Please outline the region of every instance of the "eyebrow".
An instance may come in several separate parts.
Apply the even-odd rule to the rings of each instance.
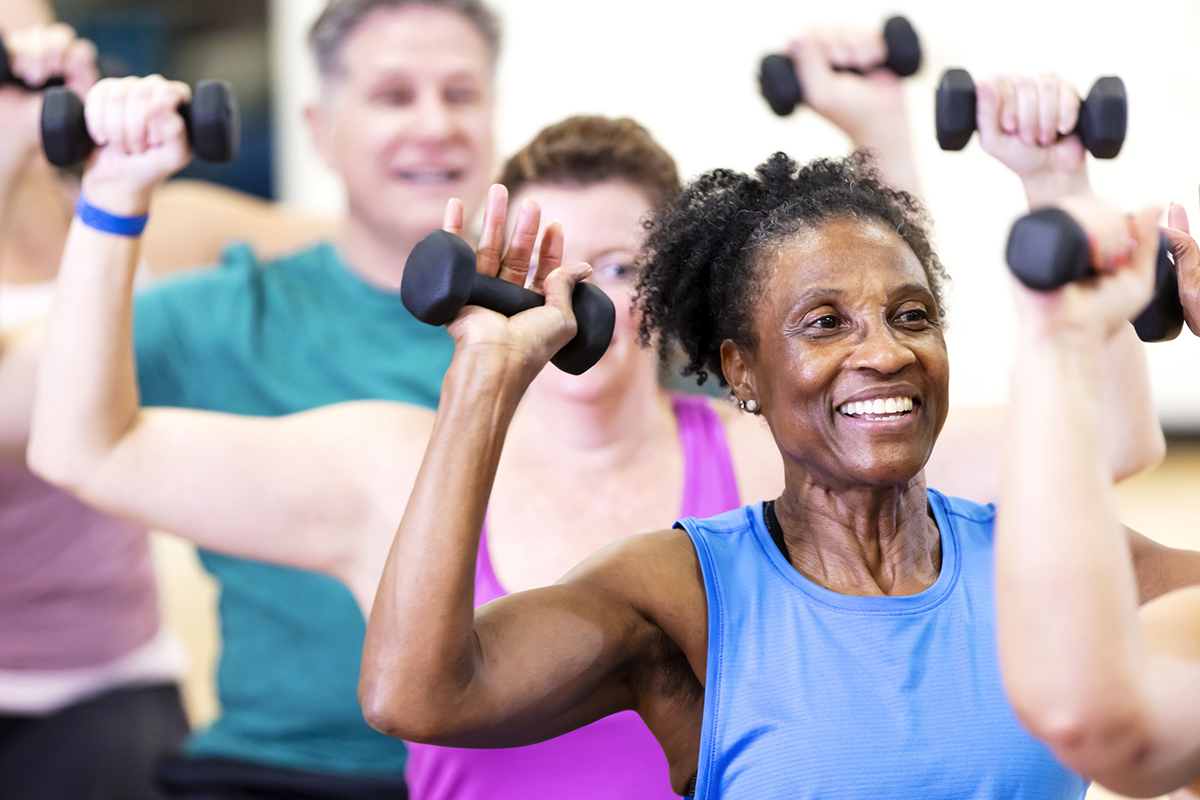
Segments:
[[[834,299],[839,299],[846,296],[846,290],[829,287],[818,287],[807,291],[796,299],[792,307],[793,311],[811,304],[819,300]],[[930,288],[924,285],[910,282],[902,285],[892,295],[919,294],[932,298],[933,294]]]

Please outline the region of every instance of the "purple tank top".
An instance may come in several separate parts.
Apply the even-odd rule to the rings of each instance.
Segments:
[[[571,798],[575,800],[678,800],[670,786],[668,764],[660,746],[635,712],[626,710],[544,743],[519,748],[482,750],[411,744],[406,773],[411,800],[529,800],[533,798]],[[708,517],[740,506],[732,462],[721,422],[705,398],[672,395],[684,464],[684,484],[681,516]],[[486,525],[481,538],[475,581],[476,607],[506,594],[494,571],[487,550]]]
[[[0,670],[62,670],[94,666],[116,660],[149,641],[159,629],[158,601],[147,534],[135,526],[102,514],[40,480],[21,465],[0,464]]]

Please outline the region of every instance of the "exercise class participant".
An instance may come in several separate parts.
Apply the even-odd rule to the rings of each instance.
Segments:
[[[128,339],[128,283],[114,276],[128,273],[134,251],[108,236],[73,249],[65,264],[67,290],[54,322],[60,332],[48,351],[33,457],[35,464],[93,502],[223,551],[326,571],[345,581],[369,610],[386,550],[422,451],[429,412],[396,404],[349,404],[275,421],[159,409],[137,410]],[[657,388],[652,354],[633,347],[635,322],[624,312],[616,343],[595,371],[577,379],[548,372],[525,406],[531,425],[511,437],[515,448],[529,454],[514,471],[510,497],[525,497],[530,480],[555,498],[560,493],[544,485],[546,476],[559,475],[565,484],[611,485],[614,494],[643,496],[647,485],[658,480],[699,504],[708,501],[714,475],[685,470],[679,459],[679,438],[693,453],[716,447],[721,472],[758,497],[781,490],[775,446],[759,422],[748,417],[718,420],[705,401],[673,400]],[[628,121],[581,118],[551,127],[511,161],[507,172],[520,194],[547,192],[555,198],[546,209],[589,222],[574,246],[600,264],[605,284],[624,308],[628,303],[628,266],[640,241],[637,224],[654,199],[677,188],[673,163],[640,127]],[[507,523],[499,500],[499,569],[510,589],[540,585],[614,536],[610,531],[675,515],[675,503],[611,504],[604,527],[561,541],[541,541],[520,516]],[[522,773],[518,766],[545,759],[547,749],[480,755],[477,760],[428,757],[414,772],[416,794],[463,791],[505,771],[514,790],[562,791],[579,783],[578,759],[556,771]],[[636,730],[645,770],[595,770],[609,791],[629,785],[644,793],[653,768],[660,770],[651,786],[665,786],[666,765],[640,721],[599,726],[605,744],[627,743]],[[629,426],[631,454],[609,467],[614,441],[599,424],[606,407],[623,410],[618,422],[643,419]],[[1150,450],[1138,440],[1156,441],[1151,413],[1132,413],[1130,453],[1116,462],[1129,469]],[[972,488],[985,483],[963,475],[991,472],[979,448],[957,463],[946,460],[945,479]],[[556,512],[564,524],[578,517],[580,497],[566,493]],[[594,435],[575,437],[573,458],[545,446],[581,432]],[[546,554],[531,563],[544,574],[504,575],[526,564],[528,552]],[[728,481],[719,494],[725,506],[737,505],[737,486]],[[156,167],[165,176],[185,158],[179,153]],[[565,743],[569,754],[590,741],[586,736]],[[1138,383],[1136,374],[1115,382],[1125,391]],[[719,455],[726,435],[734,458]],[[1137,409],[1127,396],[1117,407]],[[608,432],[627,430],[614,422]]]
[[[453,346],[448,336],[411,318],[394,289],[411,246],[438,224],[447,197],[461,195],[472,211],[483,198],[491,162],[492,82],[499,37],[493,16],[475,0],[332,0],[312,28],[311,40],[321,74],[320,99],[307,113],[319,154],[345,181],[349,212],[337,239],[285,258],[261,263],[246,249],[232,253],[218,271],[182,278],[143,292],[136,305],[137,376],[143,403],[275,416],[344,400],[383,398],[433,406]],[[332,798],[402,794],[406,749],[366,726],[354,694],[366,621],[344,584],[323,575],[202,550],[201,561],[219,582],[222,649],[216,677],[222,715],[188,743],[189,759],[171,763],[162,774],[175,794],[324,791]],[[109,212],[142,214],[146,198],[139,195],[136,209],[101,205]],[[101,167],[113,153],[103,148],[96,161]]]
[[[763,797],[804,786],[810,795],[877,793],[901,796],[1082,797],[1085,785],[1017,724],[1001,688],[994,640],[990,509],[926,490],[923,469],[946,415],[948,367],[942,334],[941,267],[929,245],[919,207],[909,196],[886,188],[859,156],[802,167],[777,154],[752,177],[721,169],[699,178],[653,225],[638,293],[644,334],[673,338],[684,347],[690,371],[727,381],[747,411],[764,416],[784,458],[785,487],[780,498],[606,547],[554,586],[510,595],[474,612],[471,581],[487,499],[515,405],[550,356],[575,333],[568,300],[570,284],[591,274],[585,264],[559,269],[553,238],[543,240],[534,285],[546,287],[547,305],[511,319],[469,307],[449,327],[457,345],[426,456],[401,523],[369,621],[361,694],[368,720],[394,735],[459,747],[511,746],[550,738],[621,710],[637,709],[670,760],[672,785],[681,795]],[[520,276],[530,253],[519,245],[503,261],[481,254],[482,271]]]
[[[1095,241],[1094,266],[1105,275],[1100,280],[1070,285],[1054,293],[1040,294],[1016,286],[1023,333],[1014,363],[1011,396],[1018,413],[1009,421],[1003,476],[1003,506],[997,522],[997,598],[1001,655],[1006,685],[1019,719],[1067,765],[1118,793],[1141,797],[1157,796],[1191,783],[1189,798],[1200,792],[1200,588],[1172,591],[1138,610],[1139,588],[1114,493],[1098,479],[1095,461],[1108,447],[1097,409],[1096,355],[1125,313],[1136,313],[1150,299],[1159,236],[1155,224],[1160,209],[1147,209],[1131,219],[1087,196],[1062,203]],[[1172,243],[1190,326],[1200,317],[1194,289],[1200,251],[1188,233],[1183,207],[1173,207],[1165,230]],[[1045,406],[1046,396],[1070,414],[1055,413]]]
[[[5,421],[0,427],[0,797],[28,800],[148,800],[159,797],[152,780],[155,762],[178,749],[189,729],[175,682],[185,668],[186,654],[162,626],[147,535],[136,526],[95,511],[33,476],[23,465],[37,351],[36,340],[18,346],[8,332],[27,319],[47,312],[71,212],[71,186],[39,154],[40,95],[3,85],[0,90],[0,415]],[[64,75],[68,87],[83,94],[97,79],[95,48],[65,25],[56,25],[45,3],[21,1],[0,4],[0,28],[15,74],[37,85],[50,75]]]

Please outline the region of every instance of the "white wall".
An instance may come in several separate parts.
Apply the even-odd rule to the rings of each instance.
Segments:
[[[748,169],[777,149],[801,158],[844,152],[846,139],[809,111],[782,120],[772,115],[758,95],[755,76],[758,59],[807,27],[826,24],[877,25],[897,10],[908,15],[923,39],[924,70],[906,83],[926,199],[935,219],[939,252],[954,278],[950,301],[953,402],[963,405],[1004,401],[1014,325],[1001,251],[1010,223],[1025,210],[1017,179],[971,144],[963,153],[942,153],[933,134],[933,93],[942,70],[959,65],[980,76],[1002,71],[1054,71],[1071,78],[1084,94],[1099,75],[1117,74],[1124,78],[1130,98],[1129,138],[1119,159],[1092,163],[1093,183],[1100,194],[1131,210],[1149,203],[1182,202],[1198,222],[1196,185],[1200,180],[1200,70],[1200,4],[1193,0],[1149,0],[1143,3],[1052,0],[911,0],[903,4],[873,0],[851,2],[619,0],[586,3],[557,0],[491,0],[505,22],[505,42],[499,77],[498,153],[502,156],[520,147],[543,126],[574,113],[629,115],[646,125],[677,159],[685,176],[719,165]],[[324,0],[274,0],[274,41],[281,152],[281,197],[313,209],[339,208],[340,193],[309,147],[299,109],[316,91],[302,35]],[[1166,425],[1200,429],[1200,344],[1186,334],[1178,342],[1149,348],[1157,400]]]

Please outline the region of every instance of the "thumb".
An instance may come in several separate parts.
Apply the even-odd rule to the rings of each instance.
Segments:
[[[569,314],[573,314],[571,300],[572,290],[576,284],[585,280],[592,275],[593,269],[587,262],[576,262],[564,265],[554,270],[546,277],[544,285],[546,305],[563,309]]]

